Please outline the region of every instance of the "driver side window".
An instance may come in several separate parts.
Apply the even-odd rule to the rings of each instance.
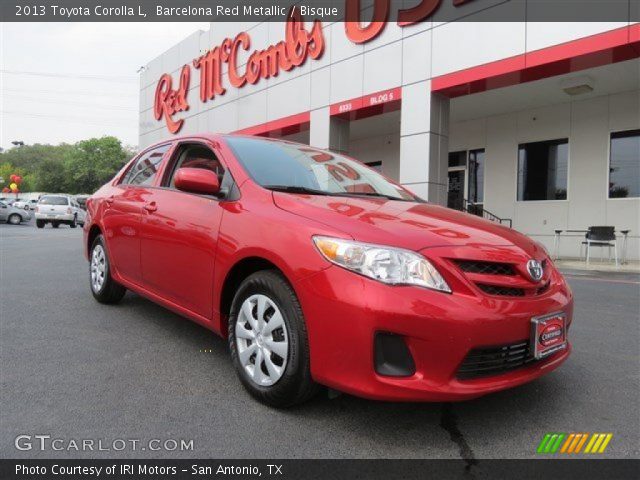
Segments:
[[[197,168],[209,170],[217,174],[219,183],[222,184],[225,172],[224,168],[211,149],[201,144],[185,144],[180,146],[174,156],[175,160],[169,177],[164,180],[163,185],[171,188],[175,188],[174,183],[174,178],[178,169],[183,168]]]

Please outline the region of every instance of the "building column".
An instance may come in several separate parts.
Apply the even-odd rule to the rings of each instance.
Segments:
[[[446,206],[447,200],[449,132],[449,99],[436,94],[432,94],[430,80],[402,87],[402,99],[400,152],[400,165],[399,182],[419,196],[430,202]]]
[[[327,149],[341,153],[348,153],[350,129],[350,122],[341,118],[331,117],[329,107],[326,107],[311,111],[310,120],[310,145],[318,148]]]

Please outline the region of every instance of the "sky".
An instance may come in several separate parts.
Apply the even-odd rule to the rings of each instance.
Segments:
[[[138,141],[139,69],[153,59],[196,30],[208,30],[209,23],[0,23],[0,147],[7,149],[12,147],[11,141],[22,141],[27,144],[42,143],[72,143],[86,138],[113,135],[119,138],[127,145],[136,146]]]

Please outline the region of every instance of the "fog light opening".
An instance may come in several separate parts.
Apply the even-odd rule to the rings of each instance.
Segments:
[[[398,377],[408,377],[414,375],[416,370],[414,360],[402,336],[385,332],[376,332],[374,342],[374,360],[376,373],[383,376]]]

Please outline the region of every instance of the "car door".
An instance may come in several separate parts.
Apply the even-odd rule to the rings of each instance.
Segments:
[[[173,179],[178,168],[184,167],[209,169],[217,173],[223,187],[232,179],[210,144],[184,141],[177,145],[167,166],[160,188],[155,189],[152,202],[142,214],[142,241],[141,256],[143,285],[152,292],[173,303],[207,319],[212,317],[213,280],[214,262],[222,213],[219,199],[213,196],[182,192],[175,189]]]
[[[102,220],[112,267],[116,273],[126,280],[136,284],[141,284],[140,239],[140,225],[143,208],[148,202],[152,201],[153,191],[150,187],[154,182],[164,156],[172,144],[168,143],[150,149],[140,154],[120,180],[111,190],[104,199],[104,208]]]
[[[8,212],[9,208],[7,204],[3,202],[0,202],[0,221],[7,221],[8,217]]]

